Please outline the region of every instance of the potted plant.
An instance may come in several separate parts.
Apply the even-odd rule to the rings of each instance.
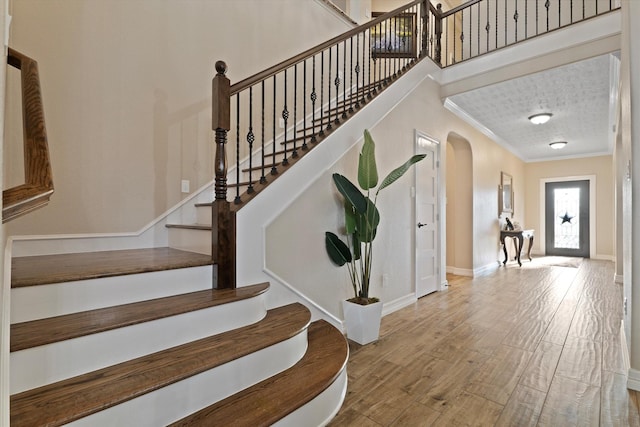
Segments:
[[[423,159],[425,155],[414,155],[410,159],[387,175],[375,191],[378,181],[378,176],[375,158],[375,144],[368,130],[364,130],[364,145],[359,155],[358,170],[358,183],[364,194],[346,177],[337,173],[332,174],[333,180],[344,201],[346,243],[337,235],[329,230],[325,234],[325,246],[330,259],[338,266],[347,265],[355,297],[343,301],[343,306],[348,337],[362,345],[377,340],[378,336],[382,309],[382,304],[378,298],[369,296],[372,269],[373,245],[380,219],[380,215],[376,205],[378,194],[406,173],[412,165]],[[371,319],[364,317],[370,315]]]

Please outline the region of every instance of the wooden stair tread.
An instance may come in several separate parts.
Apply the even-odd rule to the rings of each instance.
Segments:
[[[10,419],[12,427],[44,425],[56,427],[126,401],[237,359],[288,339],[304,331],[310,323],[310,311],[300,304],[296,303],[270,310],[264,319],[252,325],[195,341],[62,381],[30,390],[11,396]]]
[[[165,247],[161,248],[135,249],[35,256],[17,257],[12,259],[12,273],[11,288],[107,277],[148,272],[208,265],[211,264],[211,256]]]
[[[19,323],[11,325],[10,351],[16,351],[114,329],[228,303],[256,296],[266,291],[269,287],[268,282],[255,285],[233,289],[224,289],[218,290],[212,289],[171,296],[111,307]]]
[[[294,366],[257,384],[186,417],[170,425],[172,427],[213,425],[236,426],[268,426],[309,402],[333,383],[347,362],[349,350],[346,339],[339,331],[324,320],[320,320],[311,324],[308,331],[309,344],[305,356]]]
[[[203,224],[166,224],[166,227],[169,228],[191,229],[196,230],[206,230],[210,231],[213,227],[211,225]]]

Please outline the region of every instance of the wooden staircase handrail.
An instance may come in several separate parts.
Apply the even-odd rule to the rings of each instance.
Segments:
[[[352,37],[357,34],[361,33],[370,28],[374,27],[406,9],[426,2],[423,0],[415,0],[397,8],[361,25],[301,53],[252,76],[233,84],[230,89],[230,95],[232,96],[253,85],[263,80],[267,79],[292,66],[326,49]],[[430,10],[434,15],[438,16],[441,12],[440,10],[435,8],[430,2],[427,2]]]
[[[37,61],[9,47],[7,63],[21,71],[21,79],[24,138],[24,165],[25,183],[3,191],[3,202],[2,219],[4,223],[46,205],[54,191],[52,171],[48,146]]]

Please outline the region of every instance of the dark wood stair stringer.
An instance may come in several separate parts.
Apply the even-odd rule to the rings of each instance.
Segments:
[[[263,320],[254,324],[178,346],[75,377],[20,393],[11,396],[10,417],[12,427],[30,427],[38,425],[57,426],[76,420],[203,372],[291,338],[305,331],[310,322],[310,312],[301,304],[295,303],[270,310]]]
[[[201,426],[205,425],[244,426],[269,426],[310,401],[331,385],[335,381],[347,362],[349,351],[346,339],[339,331],[324,320],[320,320],[311,324],[308,331],[309,346],[305,355],[295,366],[238,393],[199,411],[170,425],[172,427]]]

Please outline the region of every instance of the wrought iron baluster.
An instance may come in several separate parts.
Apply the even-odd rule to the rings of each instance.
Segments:
[[[515,41],[517,44],[518,38],[518,19],[519,17],[517,9],[517,0],[516,1],[516,9],[513,17],[515,24]]]
[[[297,146],[297,106],[298,90],[297,92],[298,74],[297,70],[298,68],[298,62],[294,66],[294,85],[293,98],[294,102],[293,111],[293,141],[292,139],[293,144],[293,148],[292,157],[294,158],[298,157]]]
[[[495,49],[499,48],[498,47],[498,0],[496,0],[495,21]]]
[[[481,23],[480,14],[481,16],[480,9],[480,3],[478,3],[477,6],[477,55],[480,55],[480,48],[481,38],[480,33]]]
[[[354,103],[353,97],[354,99],[353,92],[354,88],[353,83],[353,71],[354,73],[353,64],[353,37],[351,37],[350,40],[350,93],[349,100],[350,98],[349,112],[353,114],[353,101]],[[356,78],[356,87],[357,85],[357,76]],[[357,60],[357,53],[356,55],[356,62]],[[357,98],[356,101],[357,103]]]
[[[247,136],[247,142],[249,146],[249,184],[247,189],[247,193],[250,194],[254,193],[253,180],[253,173],[252,169],[253,165],[253,144],[255,140],[255,136],[253,132],[253,85],[249,89],[249,124]]]
[[[486,2],[487,8],[487,23],[485,27],[486,35],[486,51],[489,52],[490,46],[489,40],[490,38],[490,32],[491,26],[489,21],[490,11],[489,7],[489,3],[488,1]]]
[[[504,4],[505,8],[504,13],[505,11],[504,18],[504,46],[508,46],[508,15],[507,0],[505,0]]]
[[[570,22],[572,25],[573,21],[573,0],[570,0]]]
[[[360,108],[360,82],[359,78],[360,68],[360,40],[359,35],[356,35],[356,64],[354,69],[356,76],[356,93],[355,97],[356,99],[355,104],[356,108]],[[364,81],[363,83],[362,90],[364,90]],[[364,45],[363,48],[364,51]]]
[[[325,136],[324,129],[324,100],[323,102],[324,96],[324,49],[321,53],[321,68],[320,75],[321,79],[320,90],[320,127],[319,136]]]
[[[549,13],[550,1],[548,0],[546,0],[544,5],[546,9],[546,30],[548,33],[549,29]]]
[[[284,157],[282,163],[283,166],[287,166],[289,164],[287,151],[288,147],[288,139],[287,141],[288,134],[287,129],[288,131],[288,124],[289,112],[287,108],[287,101],[288,103],[287,94],[287,89],[288,85],[287,78],[287,73],[288,69],[284,69],[284,102],[282,113],[282,118],[284,121]]]
[[[536,15],[535,18],[535,25],[536,31],[535,35],[538,35],[539,33],[538,20],[539,22],[539,7],[538,0],[534,0],[536,1],[535,8]]]
[[[332,130],[331,109],[331,105],[332,97],[331,93],[332,83],[331,77],[332,59],[332,50],[329,46],[328,53],[328,86],[328,101],[327,106],[328,120],[326,128],[328,130]]]
[[[276,79],[277,75],[273,75],[273,99],[272,122],[272,162],[271,175],[277,175],[278,171],[276,165],[276,145],[277,147],[276,138],[277,134],[276,133],[276,116],[277,106],[276,102],[277,96],[277,84]]]
[[[456,61],[456,24],[455,13],[453,16],[453,61],[451,62],[455,63]]]
[[[339,90],[341,82],[340,74],[339,69],[340,69],[339,64],[339,60],[340,56],[339,52],[339,42],[336,46],[336,75],[334,83],[336,88],[335,101],[335,113],[334,124],[340,124],[339,115]],[[330,104],[328,109],[332,110],[331,109]]]
[[[464,8],[461,12],[461,25],[460,44],[461,53],[460,56],[462,62],[464,59]]]
[[[240,153],[240,92],[236,96],[236,185],[236,195],[234,199],[234,204],[241,204],[240,191]]]
[[[528,0],[525,0],[525,21],[524,19],[525,25],[525,34],[524,38],[527,39],[528,37]]]
[[[310,97],[312,104],[312,125],[311,132],[312,130],[311,142],[314,143],[318,140],[316,139],[315,126],[315,120],[316,104],[317,96],[315,84],[316,80],[316,55],[314,55],[312,59],[312,91]]]
[[[267,182],[265,175],[265,80],[262,80],[261,85],[261,126],[262,148],[261,174],[260,181],[261,185]]]
[[[344,78],[343,87],[343,109],[342,118],[346,120],[347,114],[347,105],[346,90],[347,86],[346,84],[347,80],[346,69],[346,51],[347,53],[346,44],[346,40],[344,40],[343,43],[343,80]]]
[[[307,141],[307,128],[306,124],[307,114],[307,103],[306,99],[307,87],[307,59],[304,60],[303,73],[304,77],[303,78],[303,94],[302,98],[303,102],[303,117],[302,122],[303,129],[302,131],[303,135],[303,139],[302,150],[308,150]]]

